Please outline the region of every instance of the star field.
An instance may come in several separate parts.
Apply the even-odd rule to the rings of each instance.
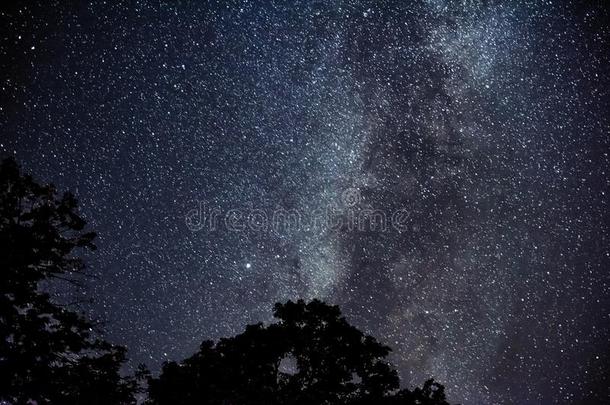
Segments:
[[[61,2],[15,5],[1,11],[0,62],[0,155],[14,155],[28,173],[76,194],[84,217],[98,234],[96,251],[85,255],[89,271],[98,277],[88,281],[87,291],[57,290],[57,300],[94,297],[81,306],[90,316],[104,321],[108,339],[128,347],[132,366],[143,361],[156,372],[164,360],[179,360],[193,353],[201,341],[239,333],[247,323],[270,320],[273,302],[317,297],[339,305],[350,321],[393,348],[392,358],[406,384],[419,384],[431,375],[446,385],[450,401],[471,404],[579,403],[608,382],[610,247],[608,237],[610,32],[607,6],[556,1],[494,2],[429,0],[413,2],[338,1],[286,2],[137,2],[130,5],[98,1],[77,6]],[[260,211],[294,210],[309,218],[331,206],[406,212],[405,229],[373,230],[313,226],[237,230],[188,227],[187,216],[203,203],[224,213],[232,209]]]

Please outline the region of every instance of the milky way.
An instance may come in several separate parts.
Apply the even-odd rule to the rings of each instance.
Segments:
[[[201,341],[239,333],[247,323],[271,320],[272,303],[289,299],[318,297],[340,306],[350,321],[394,348],[392,359],[407,386],[433,376],[446,385],[450,400],[471,404],[512,403],[577,403],[607,385],[609,302],[608,182],[610,61],[608,9],[558,2],[430,1],[420,2],[362,1],[173,3],[141,2],[129,6],[48,4],[12,6],[1,13],[0,61],[1,67],[0,154],[15,156],[27,172],[75,193],[91,228],[98,232],[97,251],[85,255],[92,278],[86,292],[57,288],[57,300],[70,300],[81,294],[94,300],[80,306],[89,316],[104,321],[109,340],[128,346],[132,365],[143,362],[156,371],[164,360],[179,360],[194,352]],[[221,212],[296,212],[309,220],[330,207],[340,211],[339,220],[368,208],[389,215],[404,212],[400,229],[303,224],[284,227],[193,227],[192,216],[204,206]]]

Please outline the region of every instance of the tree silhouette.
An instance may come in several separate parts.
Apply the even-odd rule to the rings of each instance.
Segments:
[[[399,390],[398,374],[385,359],[391,350],[352,326],[342,317],[338,307],[314,300],[309,303],[300,300],[296,302],[289,301],[285,304],[276,304],[274,314],[278,322],[265,327],[261,324],[249,325],[241,335],[223,339],[216,344],[210,341],[203,342],[198,353],[180,363],[165,363],[159,378],[149,378],[149,405],[182,404],[400,404],[447,405],[443,386],[430,380],[421,388]]]
[[[49,294],[40,289],[40,283],[56,279],[78,284],[74,276],[84,273],[84,264],[71,254],[78,248],[94,249],[92,241],[96,234],[84,232],[85,221],[76,213],[77,202],[70,193],[58,196],[53,185],[39,185],[29,176],[22,175],[14,159],[5,159],[0,166],[0,400],[15,404],[35,403],[40,404],[118,404],[133,403],[135,381],[121,377],[119,370],[125,359],[125,350],[95,337],[92,324],[79,314],[51,301]]]
[[[57,279],[77,284],[78,276],[84,274],[84,264],[74,254],[78,248],[93,249],[94,233],[84,231],[85,222],[76,212],[77,202],[69,192],[60,197],[52,185],[39,185],[30,176],[22,175],[14,160],[6,159],[0,166],[0,403],[21,404],[56,404],[69,405],[134,404],[139,380],[146,378],[148,385],[148,405],[232,404],[307,405],[328,404],[447,405],[443,386],[429,379],[422,388],[400,390],[397,371],[385,360],[391,349],[347,323],[338,308],[316,300],[306,303],[302,300],[275,305],[274,312],[277,322],[266,326],[261,323],[247,326],[242,334],[215,342],[203,341],[198,352],[180,363],[172,362],[164,364],[161,374],[154,378],[142,367],[134,378],[121,376],[120,370],[125,361],[125,349],[102,340],[94,331],[92,323],[80,314],[52,301],[50,295],[40,288],[42,283]]]

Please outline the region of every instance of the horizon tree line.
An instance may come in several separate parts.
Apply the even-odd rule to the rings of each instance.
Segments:
[[[338,308],[318,300],[277,303],[273,309],[277,323],[248,325],[243,333],[214,342],[205,340],[196,353],[181,362],[166,362],[158,376],[154,376],[141,364],[133,374],[124,373],[127,348],[106,341],[98,327],[80,312],[54,301],[42,284],[50,282],[77,284],[86,271],[84,263],[77,255],[79,250],[94,250],[95,233],[85,229],[87,223],[78,213],[77,199],[69,192],[61,194],[52,184],[42,185],[22,172],[14,159],[6,158],[0,165],[0,402],[17,405],[36,404],[86,405],[107,404],[127,405],[142,402],[151,405],[220,404],[327,404],[448,405],[443,386],[431,379],[413,390],[401,388],[397,371],[386,359],[391,349],[349,324]]]

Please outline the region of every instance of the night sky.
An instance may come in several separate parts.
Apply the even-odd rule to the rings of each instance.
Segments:
[[[604,2],[518,1],[345,1],[281,2],[139,2],[121,6],[99,1],[89,5],[65,2],[4,7],[0,17],[0,155],[12,155],[37,179],[74,192],[90,228],[98,232],[97,251],[85,254],[89,271],[99,278],[88,280],[86,292],[55,286],[57,300],[94,299],[79,306],[91,317],[105,322],[108,340],[128,346],[131,366],[144,361],[155,373],[165,360],[180,360],[194,352],[201,341],[240,333],[246,324],[270,320],[273,302],[316,297],[341,306],[349,321],[394,348],[392,359],[405,385],[420,384],[431,375],[446,385],[450,401],[468,404],[524,404],[579,403],[593,389],[606,389],[610,346],[610,243],[608,235],[610,68],[610,14]],[[364,209],[401,214],[401,228],[376,229],[346,226],[248,227],[243,230],[193,225],[193,211],[205,206],[226,214],[231,208],[260,215],[289,209],[309,219],[330,206],[339,210],[343,219]]]

